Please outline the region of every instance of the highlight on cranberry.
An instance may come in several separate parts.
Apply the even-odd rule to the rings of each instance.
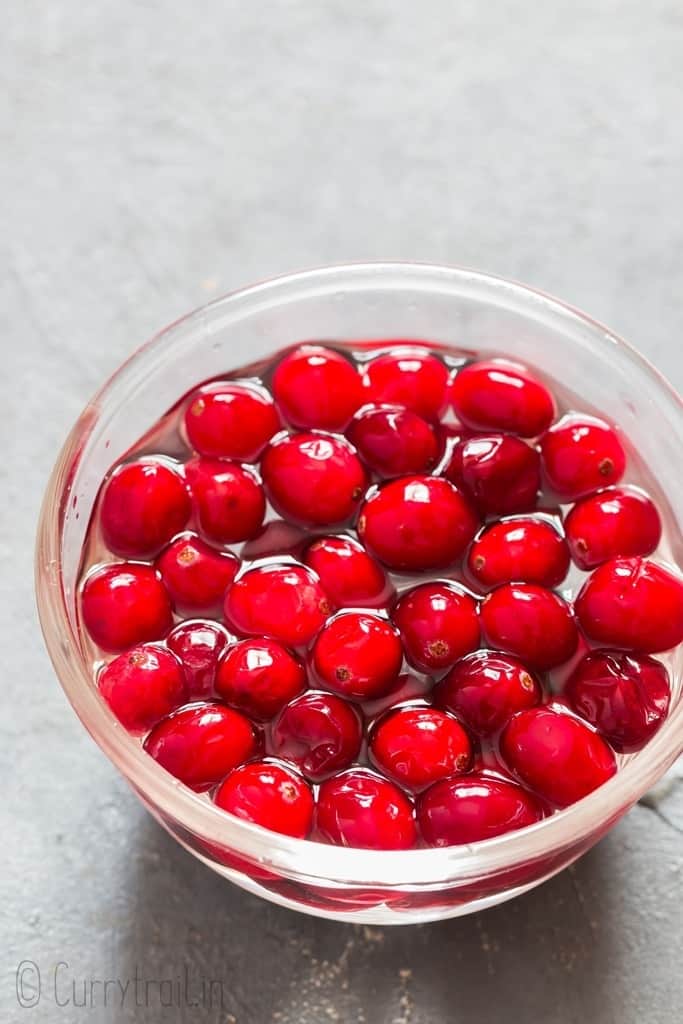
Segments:
[[[102,483],[83,552],[79,612],[84,639],[92,653],[93,681],[119,727],[169,774],[227,814],[288,837],[385,852],[478,843],[535,825],[594,792],[619,772],[625,755],[638,755],[664,724],[672,703],[672,659],[683,640],[683,578],[671,559],[663,500],[620,429],[535,369],[505,355],[483,357],[414,340],[309,342],[293,346],[260,366],[198,382],[109,472]]]

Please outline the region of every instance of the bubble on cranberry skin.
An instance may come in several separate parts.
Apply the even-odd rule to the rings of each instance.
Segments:
[[[596,417],[573,413],[564,416],[545,433],[540,442],[543,473],[548,484],[557,495],[565,500],[575,500],[612,484],[617,484],[625,472],[626,454],[616,431],[604,421]]]
[[[660,541],[662,529],[661,520],[654,502],[640,489],[633,487],[611,487],[585,498],[576,503],[565,520],[565,531],[573,560],[580,569],[589,570],[614,557],[648,556],[654,552]]]
[[[296,764],[300,771],[313,782],[319,782],[335,772],[348,768],[359,754],[363,733],[362,716],[355,706],[335,694],[309,690],[292,700],[281,712],[271,729],[271,746],[274,755]]]
[[[417,805],[417,817],[422,837],[428,846],[437,847],[454,846],[478,842],[532,825],[543,818],[543,809],[533,795],[518,784],[486,773],[478,772],[462,777],[454,777],[437,782],[419,797]]]
[[[553,398],[547,387],[522,365],[501,358],[487,361],[474,362],[457,371],[451,387],[451,398],[456,415],[468,428],[480,430],[499,430],[531,438],[540,435],[550,426],[555,414],[555,406]]]
[[[467,566],[469,574],[477,583],[487,588],[514,581],[532,583],[551,588],[559,585],[566,577],[570,562],[569,549],[565,540],[558,530],[546,519],[517,516],[494,523],[486,527],[475,539],[468,553]]]
[[[529,512],[536,508],[541,482],[540,458],[537,451],[519,438],[502,434],[493,434],[464,438],[455,445],[445,472],[446,478],[460,488],[482,515],[508,515]]]
[[[374,725],[370,734],[368,750],[371,763],[391,780],[411,791],[418,791],[440,779],[469,770],[472,758],[472,745],[466,732],[456,718],[441,710],[428,707],[402,707],[389,712]]]
[[[245,764],[231,772],[217,790],[213,800],[222,809],[242,819],[278,833],[302,839],[307,837],[311,829],[314,810],[314,799],[310,787],[298,773],[288,766],[269,759],[265,759]]]
[[[116,717],[130,733],[139,734],[144,732],[182,703],[186,696],[186,682],[182,668],[175,655],[162,646],[154,644],[139,644],[114,659],[101,670],[97,679],[98,689]]]
[[[379,608],[384,607],[393,595],[394,589],[381,565],[356,541],[346,536],[318,538],[308,545],[302,559],[318,576],[334,608]]]
[[[216,622],[198,619],[179,622],[166,637],[166,644],[182,663],[187,683],[189,697],[195,699],[206,698],[214,695],[214,687],[218,658],[230,641],[230,636],[223,626]]]
[[[316,345],[302,345],[284,357],[279,363],[275,371],[272,384],[276,400],[285,418],[292,426],[302,429],[316,429],[334,431],[343,430],[362,402],[362,388],[360,376],[351,362],[335,350]]]
[[[175,608],[179,614],[219,614],[225,592],[239,570],[240,561],[234,554],[213,548],[194,533],[188,532],[175,538],[162,552],[155,563]]]
[[[390,404],[399,405],[429,420],[438,420],[445,410],[447,402],[448,372],[444,363],[429,351],[418,346],[406,344],[397,345],[390,352],[377,356],[364,366],[363,383],[368,401],[378,404]]]
[[[416,844],[417,834],[412,804],[399,788],[373,771],[363,768],[351,768],[323,782],[320,787],[316,811],[316,838],[333,844],[364,849],[390,850],[408,849]]]
[[[172,626],[173,620],[169,596],[158,574],[150,565],[131,563],[109,563],[88,573],[82,586],[81,611],[84,625],[95,645],[109,653],[118,653],[138,643],[162,639]]]
[[[538,680],[521,661],[509,655],[493,651],[476,651],[461,659],[436,686],[433,697],[436,706],[452,712],[476,735],[489,736],[499,731],[517,711],[540,704],[543,691]]]
[[[266,390],[253,382],[231,381],[216,381],[198,388],[189,396],[184,418],[184,426],[190,445],[201,455],[213,458],[224,458],[247,462],[253,462],[257,460],[268,443],[281,427],[280,419],[272,399]]]
[[[403,593],[391,613],[391,617],[401,636],[407,659],[413,667],[428,673],[441,671],[451,666],[456,660],[479,646],[480,631],[476,601],[456,584],[446,581],[438,581],[433,583],[425,583]]]
[[[104,542],[112,553],[123,558],[144,558],[155,555],[167,542],[187,524],[191,511],[191,501],[187,485],[182,475],[174,468],[162,461],[144,458],[119,466],[104,485],[99,511],[99,520]]]
[[[402,662],[402,649],[398,633],[391,623],[374,615],[352,612],[342,612],[328,622],[318,635],[312,650],[311,661],[316,677],[324,687],[352,700],[371,700],[382,696],[390,690],[398,677]]]
[[[222,544],[232,544],[247,540],[255,536],[262,526],[266,508],[263,490],[255,471],[232,461],[197,457],[186,463],[185,471],[192,490],[194,510],[199,530],[208,540]]]
[[[438,460],[440,444],[434,429],[429,422],[410,410],[399,406],[376,406],[370,405],[359,410],[348,428],[347,435],[365,462],[374,472],[383,477],[390,477],[427,472],[433,468]]]
[[[224,614],[228,626],[240,636],[267,636],[288,647],[296,648],[307,645],[322,627],[331,610],[331,605],[315,573],[303,565],[274,563],[251,568],[239,575],[227,590],[224,605]]]
[[[297,657],[276,641],[264,637],[243,640],[229,648],[219,660],[216,679],[216,692],[229,705],[237,708],[257,720],[264,721],[271,719],[291,700],[306,687],[306,674],[303,666]]]

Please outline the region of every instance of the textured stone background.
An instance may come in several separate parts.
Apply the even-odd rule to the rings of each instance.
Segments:
[[[558,0],[542,6],[526,0],[428,0],[416,9],[383,0],[209,0],[187,5],[174,0],[7,0],[0,43],[0,326],[3,441],[2,484],[3,711],[0,720],[2,867],[0,878],[1,1020],[38,1022],[211,1020],[229,1024],[316,1024],[327,1021],[412,1024],[543,1020],[545,1024],[674,1024],[682,1019],[683,973],[680,966],[683,797],[674,775],[576,867],[518,901],[470,918],[402,930],[357,928],[301,917],[249,897],[213,876],[153,824],[78,724],[54,679],[37,631],[31,587],[33,533],[41,491],[63,435],[91,393],[133,347],[175,316],[235,286],[302,266],[361,258],[410,258],[466,264],[527,281],[575,303],[631,339],[679,386],[683,383],[682,220],[681,216],[683,12],[677,0]],[[161,1007],[153,993],[150,1008],[105,1008],[97,989],[93,1008],[55,1007],[51,971],[64,960],[62,1002],[69,982],[105,978],[189,976],[219,980],[225,993],[223,1012]],[[43,975],[43,999],[33,1011],[19,1009],[15,994],[15,966],[25,957],[37,963]]]

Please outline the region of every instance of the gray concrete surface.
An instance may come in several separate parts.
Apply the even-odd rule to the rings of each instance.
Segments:
[[[3,675],[0,744],[2,867],[0,874],[0,1019],[8,1022],[219,1021],[223,1024],[316,1024],[327,1021],[409,1024],[517,1021],[550,1024],[677,1024],[683,1002],[681,893],[683,797],[675,776],[573,869],[512,904],[466,919],[408,929],[366,929],[309,919],[260,902],[213,876],[157,829],[79,726],[54,679],[37,630],[31,586],[33,533],[41,491],[64,433],[90,394],[135,345],[177,315],[228,289],[288,269],[356,258],[414,258],[467,264],[530,282],[574,302],[631,339],[679,386],[683,383],[682,10],[678,0],[559,0],[544,5],[522,0],[429,0],[417,7],[380,0],[203,0],[98,0],[7,0],[0,43],[0,301],[3,529],[0,535]],[[157,983],[186,972],[194,999],[202,978],[220,983],[224,1009],[191,1008]],[[122,1006],[95,984],[91,1006],[80,1008],[83,981],[136,978],[152,983],[137,1002],[130,988]],[[32,1011],[17,1005],[15,972],[20,960],[34,961],[42,974],[42,999]]]

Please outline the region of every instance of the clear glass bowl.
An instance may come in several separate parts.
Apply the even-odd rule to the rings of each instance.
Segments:
[[[231,294],[172,324],[135,353],[92,400],[75,425],[59,457],[46,492],[38,531],[36,577],[39,612],[47,646],[60,682],[85,727],[130,784],[150,812],[186,848],[227,879],[274,902],[323,917],[379,924],[418,922],[456,916],[496,904],[531,888],[565,867],[596,842],[670,766],[683,747],[682,665],[674,664],[676,698],[667,722],[644,750],[631,758],[612,780],[581,802],[527,829],[471,846],[389,853],[339,848],[277,835],[231,817],[171,778],[116,722],[96,690],[76,623],[76,592],[81,550],[99,484],[110,466],[195,383],[273,354],[283,346],[309,339],[419,337],[482,352],[502,351],[540,368],[620,424],[668,495],[667,523],[675,561],[682,565],[683,476],[678,471],[683,434],[683,410],[680,398],[650,365],[606,328],[560,302],[517,284],[462,269],[410,264],[372,264],[325,268],[281,278]]]

